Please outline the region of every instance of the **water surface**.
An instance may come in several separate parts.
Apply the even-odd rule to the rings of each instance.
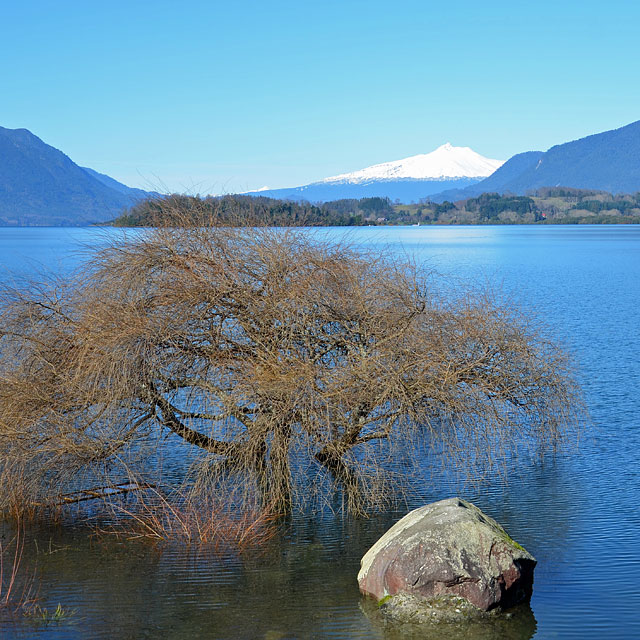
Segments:
[[[495,631],[494,637],[534,638],[640,638],[640,562],[637,551],[640,516],[639,426],[640,404],[640,226],[399,227],[351,229],[351,241],[408,253],[435,270],[463,280],[496,284],[538,315],[575,355],[593,422],[584,429],[577,450],[535,462],[527,459],[514,463],[508,475],[490,478],[482,485],[453,486],[445,476],[424,485],[422,500],[437,500],[458,493],[493,516],[538,559],[531,609],[509,630]],[[58,529],[41,531],[26,549],[27,560],[36,566],[42,604],[53,609],[59,602],[76,614],[57,623],[20,622],[0,628],[1,637],[86,638],[392,638],[364,613],[355,578],[363,552],[403,513],[392,513],[365,521],[339,517],[295,518],[259,559],[218,558],[174,549],[160,553],[140,544],[116,542]],[[0,278],[8,277],[8,270],[29,273],[46,266],[67,270],[79,261],[78,244],[100,242],[94,229],[0,229]],[[321,232],[339,237],[345,230],[335,229]]]

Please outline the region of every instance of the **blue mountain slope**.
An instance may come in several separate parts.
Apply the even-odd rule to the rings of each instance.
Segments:
[[[640,190],[640,120],[621,128],[605,132],[553,147],[546,152],[535,166],[529,167],[520,175],[505,184],[506,188],[516,193],[523,193],[528,190],[546,186],[564,186],[578,188],[604,190],[612,193],[635,192]]]
[[[124,193],[109,186],[70,160],[64,153],[45,143],[26,129],[7,129],[0,126],[0,225],[39,226],[80,225],[106,221],[115,217],[124,209],[140,198],[138,194]]]
[[[451,201],[456,201],[474,197],[482,193],[493,192],[497,192],[502,193],[507,190],[507,185],[516,179],[525,172],[536,166],[540,159],[544,156],[544,152],[536,151],[531,151],[518,154],[512,157],[489,177],[470,186],[463,189],[451,190],[444,191],[431,197],[432,201],[441,203],[446,200]]]
[[[130,196],[135,199],[142,199],[150,196],[151,195],[160,195],[156,192],[148,192],[144,190],[130,187],[105,174],[96,171],[87,167],[82,167],[83,170],[87,172],[91,176],[103,183],[105,185],[123,194]]]
[[[552,147],[546,152],[527,152],[514,156],[489,177],[463,190],[446,191],[433,195],[431,199],[436,202],[461,200],[489,192],[524,194],[537,188],[558,186],[599,190],[615,193],[634,193],[640,190],[640,120],[621,128],[604,132]]]

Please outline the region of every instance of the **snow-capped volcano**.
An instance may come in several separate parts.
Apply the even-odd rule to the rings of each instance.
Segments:
[[[320,202],[348,198],[384,197],[403,202],[416,202],[446,190],[463,189],[482,180],[493,173],[505,163],[501,160],[489,159],[475,152],[468,147],[456,147],[447,142],[430,153],[417,155],[400,160],[374,165],[358,171],[333,176],[303,186],[255,191],[251,194],[289,200],[305,200],[311,202]]]
[[[470,147],[457,147],[447,143],[430,153],[417,155],[399,160],[377,164],[355,172],[342,174],[326,178],[320,183],[339,183],[361,184],[373,181],[392,180],[449,180],[463,178],[483,178],[489,176],[502,165],[504,161],[487,158],[475,152]]]

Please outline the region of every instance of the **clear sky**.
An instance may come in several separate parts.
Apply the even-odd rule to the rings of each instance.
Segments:
[[[293,186],[378,163],[430,151],[445,142],[470,147],[487,157],[504,159],[524,150],[538,149],[640,120],[640,54],[638,48],[639,3],[629,0],[479,1],[461,0],[333,1],[127,1],[92,2],[23,0],[0,5],[0,126],[28,129],[84,166],[90,166],[132,186],[204,193]]]

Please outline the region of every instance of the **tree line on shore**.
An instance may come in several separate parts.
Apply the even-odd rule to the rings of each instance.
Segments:
[[[203,197],[173,194],[165,197],[147,199],[136,204],[113,222],[114,226],[129,227],[176,226],[183,223],[186,216],[191,224],[200,224],[212,219],[222,226],[237,226],[241,225],[294,227],[303,226],[359,226],[372,221],[381,222],[395,212],[388,198],[345,199],[326,203],[316,204],[242,195],[229,195],[218,197]]]
[[[640,222],[640,193],[615,195],[602,191],[569,188],[565,187],[549,187],[535,190],[524,196],[509,194],[487,193],[454,203],[446,201],[440,204],[427,201],[412,205],[396,205],[395,208],[401,223],[464,224],[579,224],[636,223]]]
[[[356,199],[344,199],[316,204],[242,195],[211,197],[190,196],[177,194],[140,201],[112,222],[112,226],[129,227],[177,226],[176,211],[181,221],[186,215],[193,224],[204,223],[213,217],[218,224],[229,226],[248,224],[255,226],[343,226],[427,224],[581,224],[640,223],[640,193],[615,195],[602,191],[556,187],[539,189],[524,196],[506,194],[488,193],[461,201],[437,203],[427,200],[412,204],[392,203],[389,198],[375,197]]]

